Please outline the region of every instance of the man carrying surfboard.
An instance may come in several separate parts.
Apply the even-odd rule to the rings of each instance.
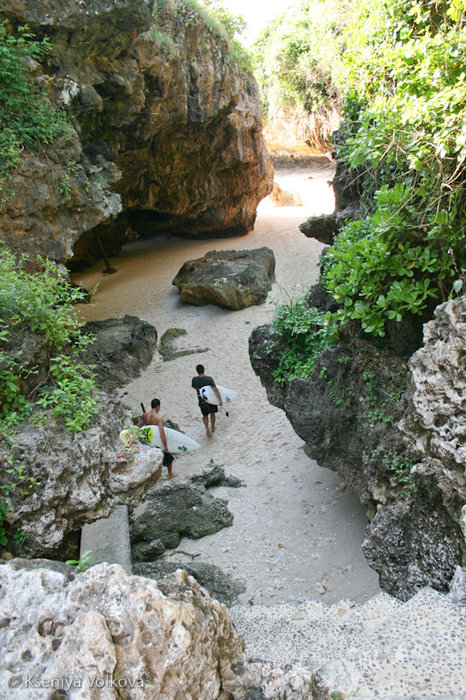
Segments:
[[[197,376],[193,377],[192,382],[192,387],[197,390],[198,404],[200,408],[204,425],[205,425],[207,436],[210,437],[215,430],[215,415],[218,411],[218,406],[207,402],[201,395],[200,390],[205,386],[211,386],[216,395],[221,406],[222,404],[222,399],[219,391],[218,390],[212,377],[205,375],[205,369],[203,365],[199,364],[196,367]],[[210,429],[209,426],[209,415],[210,417]]]
[[[162,450],[164,454],[162,465],[167,467],[168,471],[168,478],[171,479],[178,475],[172,472],[172,465],[174,458],[172,454],[168,452],[166,436],[163,425],[163,417],[159,414],[160,406],[160,399],[154,398],[151,402],[151,410],[143,413],[139,421],[139,428],[149,424],[150,426],[157,425],[159,429],[160,436],[163,446]]]

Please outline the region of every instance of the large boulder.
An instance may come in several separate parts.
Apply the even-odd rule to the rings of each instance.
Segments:
[[[157,331],[152,325],[134,316],[126,315],[121,318],[112,318],[99,321],[92,321],[85,324],[81,329],[84,333],[94,337],[94,342],[87,348],[83,358],[84,362],[94,365],[96,378],[100,387],[105,391],[110,392],[124,385],[142,373],[151,361],[157,345]]]
[[[271,288],[275,270],[275,258],[272,250],[266,247],[257,249],[238,251],[210,251],[202,258],[185,262],[175,277],[172,283],[179,289],[181,300],[185,302],[197,305],[213,304],[230,309],[237,310],[260,304],[264,302]]]
[[[125,451],[118,435],[125,423],[132,419],[129,413],[116,399],[103,395],[98,417],[90,428],[80,433],[74,434],[65,431],[63,421],[50,419],[44,427],[22,424],[18,432],[0,442],[0,476],[6,505],[8,526],[11,531],[23,531],[25,536],[21,551],[34,556],[55,555],[67,535],[84,524],[109,515],[118,504],[137,504],[146,491],[157,482],[161,472],[162,452],[148,447],[138,453]],[[12,482],[16,482],[16,488],[7,489]]]
[[[236,631],[224,605],[213,599],[186,572],[178,571],[158,583],[142,577],[129,575],[118,565],[100,564],[81,574],[75,574],[71,568],[44,561],[33,562],[18,559],[0,567],[0,620],[0,647],[4,650],[0,660],[0,696],[8,699],[37,700],[65,697],[75,700],[116,700],[123,697],[129,700],[178,700],[182,698],[195,698],[199,700],[270,698],[285,700],[308,700],[312,695],[312,673],[307,669],[290,664],[248,663],[244,650],[244,642]]]
[[[195,485],[186,480],[172,481],[170,480],[148,491],[143,502],[131,512],[130,523],[130,532],[132,545],[137,547],[141,543],[161,542],[165,548],[175,548],[184,536],[196,539],[216,532],[223,528],[232,525],[233,517],[228,509],[226,500],[213,497],[202,485]]]
[[[52,104],[71,111],[73,123],[69,139],[57,140],[35,153],[24,153],[7,189],[15,194],[0,201],[0,225],[2,239],[14,250],[29,251],[33,240],[35,252],[72,265],[76,269],[102,256],[102,245],[109,256],[118,252],[122,244],[136,233],[150,235],[163,231],[194,237],[243,235],[253,228],[258,203],[272,190],[273,170],[262,136],[261,113],[257,87],[252,76],[243,74],[231,55],[226,41],[193,6],[183,3],[154,3],[138,0],[95,0],[58,3],[53,0],[5,0],[0,11],[0,19],[7,19],[11,26],[27,25],[33,33],[50,38],[52,55],[42,65],[34,64],[34,79],[45,87]]]
[[[229,618],[225,607],[213,599],[185,572],[175,573],[160,586],[150,579],[128,575],[119,565],[99,564],[83,574],[67,578],[64,574],[45,568],[23,569],[5,565],[0,567],[2,624],[0,632],[1,647],[4,651],[0,665],[0,679],[3,688],[19,688],[23,700],[50,697],[50,689],[27,685],[27,678],[69,680],[74,686],[59,689],[71,691],[73,697],[90,698],[174,698],[187,697],[213,699],[218,697],[222,681],[234,677],[233,665],[244,662],[243,643]]]

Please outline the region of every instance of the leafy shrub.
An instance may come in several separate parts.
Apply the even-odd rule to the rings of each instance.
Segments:
[[[438,223],[435,229],[442,229],[439,236],[432,229],[427,243],[419,239],[418,206],[413,188],[399,184],[390,189],[384,185],[376,197],[377,209],[373,215],[365,219],[349,223],[338,236],[329,254],[325,255],[323,277],[325,287],[343,307],[336,313],[341,324],[353,319],[358,319],[363,329],[370,334],[384,336],[386,319],[400,322],[407,313],[422,315],[428,306],[429,299],[439,300],[441,293],[447,294],[450,288],[450,278],[456,274],[455,259],[451,252],[450,241],[443,228]]]
[[[6,180],[19,162],[22,149],[34,149],[39,143],[49,143],[59,135],[67,133],[70,128],[66,112],[54,110],[43,89],[30,76],[30,62],[39,60],[50,51],[50,44],[47,38],[37,41],[25,27],[19,27],[15,36],[9,33],[6,22],[0,22],[0,180]]]
[[[430,298],[438,302],[460,287],[454,283],[466,261],[464,241],[466,230],[465,217],[464,164],[466,157],[466,82],[463,56],[466,48],[466,39],[460,7],[466,8],[464,0],[459,0],[453,8],[430,0],[402,2],[358,0],[353,9],[353,17],[344,35],[350,49],[345,65],[340,64],[341,76],[349,86],[344,116],[345,137],[337,155],[358,173],[365,199],[366,219],[348,224],[337,237],[335,247],[324,263],[324,285],[343,306],[339,320],[358,319],[367,333],[384,336],[386,319],[398,322],[408,313],[423,314]]]
[[[329,312],[322,313],[308,303],[307,296],[297,298],[292,298],[287,302],[276,305],[273,327],[284,346],[279,365],[273,376],[276,382],[283,384],[293,377],[309,377],[314,371],[317,360],[322,351],[333,346],[337,340],[338,328],[334,321],[334,315]]]
[[[329,338],[336,338],[336,327],[356,319],[367,333],[380,337],[385,335],[387,322],[399,323],[411,314],[424,317],[434,305],[460,292],[466,259],[466,194],[464,185],[466,154],[466,72],[464,64],[466,0],[443,3],[432,0],[357,0],[349,5],[343,28],[339,30],[339,59],[335,61],[332,76],[345,96],[344,118],[337,150],[338,158],[345,163],[363,195],[363,219],[346,224],[321,262],[322,283],[342,306],[329,320]],[[312,359],[319,346],[318,340],[307,349]],[[307,313],[305,306],[296,307],[306,325]],[[299,371],[308,372],[303,355]],[[290,333],[290,354],[296,354]],[[297,363],[288,375],[294,377]],[[299,319],[292,322],[299,327]]]
[[[331,134],[338,119],[341,107],[340,89],[332,74],[332,66],[339,56],[339,37],[344,21],[344,0],[301,0],[269,23],[252,46],[254,61],[254,72],[259,84],[264,111],[268,119],[273,123],[276,114],[283,109],[296,123],[303,138],[314,147],[328,148]]]
[[[92,370],[80,361],[79,356],[90,339],[81,333],[75,316],[70,310],[71,304],[83,299],[83,293],[69,285],[63,272],[53,263],[47,260],[43,261],[43,273],[39,275],[29,274],[20,267],[25,257],[18,261],[7,249],[0,247],[0,381],[0,433],[7,431],[30,415],[36,404],[52,407],[52,415],[64,418],[67,429],[76,432],[88,426],[96,410],[95,386]],[[33,333],[45,337],[50,359],[50,367],[48,385],[37,388],[35,395],[26,398],[21,391],[22,380],[36,369],[22,364],[22,350],[17,347],[10,347],[12,332]]]

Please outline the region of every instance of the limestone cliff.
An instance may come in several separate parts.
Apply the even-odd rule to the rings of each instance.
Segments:
[[[37,36],[49,36],[53,50],[43,64],[32,67],[36,80],[46,86],[52,104],[65,107],[73,117],[74,137],[47,146],[36,153],[25,153],[10,183],[11,196],[0,203],[1,238],[14,250],[34,250],[76,267],[101,256],[101,242],[109,254],[117,253],[123,242],[136,234],[147,236],[163,230],[182,236],[204,237],[246,234],[253,226],[258,202],[271,190],[273,176],[271,162],[264,145],[257,88],[251,76],[242,74],[231,56],[226,41],[193,8],[181,2],[156,5],[140,0],[71,0],[65,3],[48,0],[5,0],[0,11],[0,19],[6,18],[12,27],[27,24]]]
[[[424,344],[407,362],[387,347],[383,348],[350,328],[345,330],[337,346],[321,354],[314,374],[307,379],[293,379],[284,386],[275,384],[272,375],[281,353],[280,342],[270,325],[256,329],[250,339],[251,364],[267,390],[269,400],[284,410],[297,434],[308,444],[310,453],[321,465],[338,471],[358,494],[366,509],[370,523],[363,548],[369,563],[379,572],[381,587],[404,600],[426,585],[445,591],[457,566],[463,563],[466,552],[466,478],[465,474],[466,414],[465,398],[466,296],[440,305],[435,312],[435,318],[424,326]]]
[[[84,524],[107,516],[120,504],[136,505],[147,490],[156,483],[161,473],[162,452],[148,447],[138,452],[134,449],[123,447],[119,438],[119,432],[126,423],[131,423],[131,414],[114,396],[101,395],[103,409],[90,428],[78,434],[66,433],[63,421],[50,418],[45,426],[22,424],[19,432],[0,441],[0,484],[8,514],[8,547],[13,547],[14,533],[20,530],[24,537],[16,551],[29,556],[59,556],[63,554],[67,536]]]
[[[224,605],[214,599],[182,570],[172,574],[158,584],[144,577],[130,576],[118,565],[100,564],[79,575],[69,566],[45,560],[28,561],[16,559],[0,567],[1,600],[0,646],[4,651],[0,660],[1,697],[35,700],[63,696],[82,699],[175,700],[190,698],[201,700],[245,700],[249,698],[280,698],[284,700],[305,700],[312,697],[311,685],[312,675],[307,669],[289,664],[248,663],[244,650],[244,642],[235,629]]]

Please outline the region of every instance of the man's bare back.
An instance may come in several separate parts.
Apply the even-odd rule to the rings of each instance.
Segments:
[[[153,399],[151,403],[152,407],[151,410],[143,413],[139,420],[139,427],[150,425],[158,425],[160,436],[162,441],[164,457],[163,464],[168,470],[168,477],[173,479],[176,475],[172,470],[173,455],[171,455],[168,451],[166,436],[163,424],[163,418],[158,412],[160,408],[160,401],[157,399]]]

